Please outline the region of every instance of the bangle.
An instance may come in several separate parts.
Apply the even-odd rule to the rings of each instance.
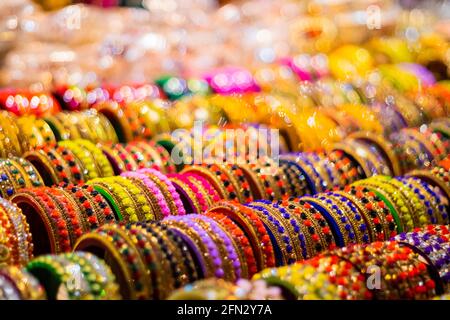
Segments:
[[[310,244],[310,248],[309,259],[325,250],[334,248],[337,245],[336,236],[333,235],[332,231],[324,217],[320,214],[318,210],[305,200],[308,198],[301,197],[289,202],[287,205],[289,209],[293,210],[294,215],[299,219],[301,219],[301,223],[305,228],[305,234],[307,239]]]
[[[222,267],[224,271],[224,279],[230,281],[235,281],[241,277],[242,273],[242,264],[239,258],[238,252],[239,250],[234,240],[230,236],[228,232],[224,231],[216,221],[204,215],[195,215],[189,215],[189,219],[193,219],[210,235],[217,247],[222,258]]]
[[[96,103],[93,107],[98,113],[103,115],[104,117],[108,119],[110,123],[113,127],[117,135],[119,142],[125,142],[133,140],[133,134],[131,131],[130,126],[120,104],[114,101],[108,101],[104,102]]]
[[[183,246],[181,239],[176,237],[167,227],[154,224],[143,224],[139,223],[131,227],[137,228],[150,239],[154,238],[153,243],[155,247],[159,247],[161,258],[155,262],[162,261],[162,264],[159,269],[156,268],[154,283],[155,283],[155,290],[158,290],[155,295],[160,299],[166,299],[168,295],[172,290],[188,283],[188,268],[195,273],[192,258],[181,263],[183,259],[187,258],[182,252],[178,246],[180,244]],[[178,243],[173,239],[179,239]],[[154,266],[149,270],[155,270]],[[167,270],[171,270],[171,275],[167,271]],[[136,233],[138,237],[140,233]],[[130,226],[127,226],[128,230]]]
[[[32,237],[29,226],[23,213],[16,205],[6,200],[0,198],[1,222],[3,229],[3,233],[7,234],[2,236],[3,239],[7,240],[6,247],[2,243],[0,247],[4,247],[1,251],[6,253],[6,259],[5,254],[1,254],[0,264],[6,261],[6,264],[24,265],[33,258],[33,248]]]
[[[149,290],[144,271],[143,264],[137,251],[129,238],[122,232],[118,232],[119,227],[112,224],[103,226],[107,229],[100,228],[84,235],[78,240],[74,247],[75,252],[82,251],[94,253],[101,258],[104,258],[107,265],[113,270],[120,288],[120,294],[123,299],[144,299],[149,297]]]
[[[395,179],[381,176],[377,176],[373,179],[380,180],[384,180],[384,182],[391,185],[398,190],[404,195],[405,202],[409,208],[409,211],[413,218],[414,226],[417,227],[423,226],[427,224],[426,210],[424,206],[420,201],[420,200],[416,195],[413,190],[409,189],[409,188],[399,181]]]
[[[352,226],[353,230],[355,234],[355,238],[352,237],[351,232],[349,232],[349,238],[354,242],[361,244],[366,244],[370,242],[371,238],[370,233],[366,224],[363,216],[363,212],[359,211],[352,201],[345,197],[340,195],[329,192],[329,193],[317,195],[320,200],[325,202],[329,205],[335,210],[342,210],[347,218],[350,222]],[[348,229],[347,225],[345,225],[345,229]]]
[[[169,174],[168,177],[171,181],[177,190],[179,190],[179,196],[184,195],[185,203],[189,203],[191,209],[190,213],[201,213],[207,210],[208,208],[207,200],[207,196],[202,192],[199,189],[195,184],[186,177],[182,175],[178,174]]]
[[[62,141],[57,144],[70,150],[82,165],[84,169],[83,173],[86,180],[91,180],[100,177],[101,175],[92,154],[88,150],[84,148],[75,141]]]
[[[238,255],[241,262],[242,272],[242,278],[250,278],[258,271],[255,256],[251,245],[249,240],[241,228],[232,220],[225,215],[218,212],[206,212],[205,215],[217,221],[221,225],[229,232],[233,239],[236,239],[240,247],[240,250],[237,250]]]
[[[60,121],[53,115],[49,115],[42,119],[48,124],[48,125],[52,131],[55,137],[56,141],[69,140],[70,138],[70,132],[68,132]]]
[[[264,207],[258,204],[255,205],[251,204],[246,204],[246,206],[254,210],[258,215],[263,222],[269,235],[271,239],[274,250],[275,256],[275,260],[278,266],[281,265],[294,264],[297,260],[297,256],[294,249],[292,240],[289,236],[288,232],[285,230],[285,226],[268,210]]]
[[[429,183],[437,187],[445,193],[447,199],[450,199],[450,181],[448,172],[443,168],[436,167],[430,171],[424,170],[416,170],[411,172],[406,176],[411,176],[416,177]]]
[[[122,159],[121,154],[117,151],[115,147],[109,145],[104,143],[100,143],[96,145],[102,150],[102,151],[110,163],[113,169],[114,173],[114,175],[119,175],[123,172],[127,171],[126,167],[127,163]]]
[[[114,171],[105,155],[102,152],[100,148],[99,148],[91,142],[90,142],[86,140],[75,140],[77,141],[73,141],[89,152],[92,156],[96,165],[97,169],[98,172],[101,177],[109,177],[114,175]]]
[[[406,209],[406,213],[407,217],[403,217],[401,220],[402,213],[401,209],[405,206],[403,201],[396,195],[397,191],[390,186],[386,184],[381,183],[375,179],[366,179],[358,181],[353,184],[355,186],[362,186],[373,192],[377,197],[381,199],[391,212],[394,219],[396,225],[396,229],[397,233],[403,232],[405,226],[403,221],[410,223],[412,227],[414,224],[411,216]],[[388,193],[391,192],[391,194]]]
[[[281,206],[277,203],[273,203],[269,201],[265,200],[258,200],[252,203],[257,204],[262,206],[271,212],[272,216],[276,216],[276,219],[278,219],[286,230],[288,235],[290,239],[293,239],[291,243],[296,256],[296,261],[304,260],[308,258],[308,254],[312,252],[310,249],[308,253],[308,246],[306,238],[306,231],[302,224],[299,224],[296,215],[291,215],[285,208]],[[285,239],[282,240],[286,241]]]
[[[101,224],[99,220],[100,213],[98,217],[93,208],[93,204],[87,196],[83,189],[74,185],[67,185],[65,188],[60,191],[65,193],[67,198],[71,198],[76,203],[81,216],[87,225],[87,229],[92,230],[96,229],[99,225],[104,223],[104,218]]]
[[[151,199],[149,203],[153,208],[155,203],[159,207],[154,211],[159,214],[157,220],[161,220],[161,219],[170,215],[170,209],[161,191],[155,183],[149,178],[145,174],[136,172],[125,172],[120,175],[127,178],[129,178],[139,186],[139,180],[145,187],[149,192],[147,194]]]
[[[314,214],[318,219],[322,215],[325,220],[321,224],[321,229],[324,234],[329,234],[329,238],[334,235],[335,246],[343,247],[355,242],[355,233],[349,220],[345,215],[343,211],[336,206],[330,206],[328,202],[324,201],[319,201],[318,197],[300,197],[300,203],[307,209],[313,206],[318,212]],[[333,243],[328,243],[329,248]]]
[[[60,189],[56,188],[48,188],[46,187],[41,190],[46,192],[53,200],[57,206],[63,218],[66,222],[67,229],[69,233],[69,237],[72,244],[74,244],[77,238],[79,238],[84,232],[88,231],[88,226],[84,219],[81,218],[81,214],[78,209],[75,203],[66,196],[68,195]]]
[[[77,139],[81,139],[81,135],[79,130],[75,123],[70,117],[69,113],[65,113],[61,112],[62,113],[57,113],[54,117],[59,120],[59,121],[68,133],[69,135],[68,139],[73,140]]]
[[[198,264],[201,268],[202,279],[212,277],[223,278],[225,274],[222,268],[222,261],[217,246],[211,238],[195,221],[187,219],[184,217],[171,216],[163,220],[163,221],[167,226],[177,232],[189,246],[196,256]]]
[[[393,151],[394,148],[390,142],[382,136],[369,132],[356,132],[349,135],[348,138],[355,139],[367,143],[371,146],[376,149],[384,156],[385,160],[387,160],[393,176],[397,176],[402,174],[401,167],[399,160],[396,155]]]
[[[56,146],[45,146],[40,147],[36,150],[42,150],[42,154],[46,157],[53,167],[58,179],[56,184],[64,183],[68,183],[73,181],[72,173],[69,168],[66,162],[60,153],[56,152]]]
[[[85,252],[76,252],[69,254],[65,254],[64,257],[81,266],[81,270],[84,275],[91,283],[90,287],[94,296],[100,300],[120,300],[121,298],[118,285],[114,274],[108,265],[103,260],[92,254]]]
[[[58,206],[42,187],[33,189],[24,189],[10,200],[14,203],[21,209],[25,216],[30,227],[31,234],[33,234],[34,254],[37,255],[44,253],[54,253],[67,252],[71,250],[71,244],[69,230],[66,222]],[[47,236],[45,237],[42,229],[45,229]]]
[[[173,252],[175,252],[175,265],[180,268],[180,271],[176,273],[175,278],[175,286],[178,288],[186,284],[199,280],[199,275],[197,272],[193,256],[189,250],[188,246],[180,236],[164,224],[160,222],[153,223],[150,227],[165,233],[170,243],[173,243]],[[146,226],[147,230],[150,226]]]
[[[88,182],[88,186],[92,187],[96,191],[102,196],[114,212],[115,216],[118,221],[133,222],[137,222],[138,218],[136,214],[135,209],[131,200],[128,200],[128,196],[121,186],[115,183],[106,183],[103,179],[95,179]],[[125,199],[125,203],[121,202]]]
[[[349,158],[343,151],[339,150],[335,150],[327,154],[328,159],[337,171],[338,173],[337,177],[339,177],[340,181],[339,186],[343,187],[356,181],[364,178],[364,174],[362,168]]]
[[[70,172],[70,182],[78,184],[83,183],[85,178],[83,165],[71,151],[71,150],[60,145],[56,145],[56,153],[60,154],[63,159],[65,162]]]
[[[217,206],[210,209],[207,214],[212,213],[219,213],[225,215],[238,225],[242,229],[249,240],[253,250],[257,264],[258,271],[268,267],[275,267],[275,259],[274,252],[269,234],[268,233],[263,222],[253,210],[245,206],[228,202],[221,202]]]
[[[164,194],[170,205],[172,214],[177,215],[185,215],[186,213],[181,200],[178,194],[169,179],[158,171],[150,168],[147,168],[138,170],[139,173],[144,173],[156,183],[165,190]]]
[[[131,154],[130,154],[123,144],[115,144],[113,147],[117,152],[124,163],[125,165],[126,171],[134,171],[138,170],[139,166],[138,165]]]
[[[8,300],[46,300],[46,295],[44,290],[35,277],[25,270],[16,266],[8,266],[2,268],[0,271],[0,298]]]
[[[209,181],[202,177],[202,176],[191,173],[182,174],[185,176],[190,180],[199,182],[204,190],[206,190],[209,196],[211,202],[210,206],[211,205],[220,201],[221,199],[217,190],[213,187]]]
[[[58,174],[51,161],[46,154],[43,149],[38,149],[24,153],[23,158],[34,166],[41,177],[43,181],[46,186],[51,186],[56,185],[60,182],[60,178]]]

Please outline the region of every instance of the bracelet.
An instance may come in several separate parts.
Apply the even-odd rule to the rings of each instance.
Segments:
[[[122,109],[120,104],[114,101],[106,101],[104,102],[96,103],[93,107],[98,113],[103,115],[104,117],[108,119],[117,135],[119,142],[125,142],[133,140],[133,134],[130,127],[129,123]]]
[[[239,258],[237,245],[227,232],[223,230],[217,222],[206,216],[193,214],[195,215],[189,215],[189,219],[194,219],[211,237],[216,244],[222,258],[222,267],[225,274],[224,279],[230,281],[235,281],[241,277],[242,271],[242,264]]]
[[[240,246],[241,250],[237,250],[241,263],[242,273],[242,278],[251,278],[258,270],[256,261],[254,253],[251,245],[249,240],[241,228],[232,220],[222,213],[208,211],[205,215],[215,220],[227,230]]]
[[[168,177],[179,192],[178,192],[180,196],[184,195],[185,202],[189,203],[191,210],[188,212],[195,213],[201,213],[207,210],[209,206],[208,207],[207,200],[207,196],[191,181],[186,177],[180,174],[169,174]]]
[[[114,175],[114,172],[112,167],[105,155],[102,153],[101,149],[94,145],[93,143],[86,140],[75,140],[74,142],[89,152],[94,160],[100,176],[103,177],[109,177]]]
[[[57,205],[47,193],[45,189],[39,188],[33,189],[24,189],[10,200],[14,203],[21,209],[25,216],[30,227],[30,231],[33,235],[34,253],[36,256],[43,253],[57,253],[70,251],[72,246],[68,226],[60,210]],[[42,229],[45,229],[47,234],[45,237]]]
[[[266,228],[263,222],[253,210],[245,206],[228,202],[220,202],[217,206],[210,209],[207,214],[212,213],[219,213],[228,217],[241,228],[249,240],[254,253],[257,264],[258,271],[268,267],[275,267],[275,258],[271,240]]]
[[[175,207],[172,204],[172,214],[179,215],[185,215],[186,213],[180,198],[178,194],[168,178],[156,170],[148,168],[138,170],[139,173],[144,173],[152,179],[161,187],[162,186],[168,192],[165,192],[165,197],[170,195],[170,199],[169,203],[174,203]]]
[[[125,172],[120,175],[127,178],[134,182],[138,187],[141,186],[141,190],[143,190],[149,199],[149,205],[153,208],[156,215],[156,220],[161,220],[165,217],[170,216],[170,209],[161,191],[155,183],[149,178],[145,174],[134,172]]]
[[[223,278],[225,274],[222,268],[222,261],[217,247],[209,235],[195,222],[180,216],[171,216],[163,220],[163,221],[168,227],[177,232],[189,246],[195,254],[197,264],[201,269],[202,278],[207,278],[212,277]],[[205,255],[205,252],[210,254]]]
[[[25,270],[16,266],[8,266],[2,268],[0,271],[0,298],[8,300],[46,300],[46,295],[44,290],[35,277]]]
[[[83,173],[86,180],[91,180],[96,178],[101,177],[101,173],[98,168],[92,154],[88,150],[84,148],[74,141],[62,141],[57,144],[70,150],[82,165],[84,169]]]
[[[152,295],[152,289],[150,276],[146,271],[145,264],[138,250],[129,235],[121,226],[113,224],[105,224],[93,232],[85,234],[79,239],[74,247],[74,251],[83,251],[95,253],[97,255],[101,254],[104,258],[107,265],[113,270],[120,287],[120,293],[123,299],[149,299]]]

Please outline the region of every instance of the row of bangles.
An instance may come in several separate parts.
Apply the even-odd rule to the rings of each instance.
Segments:
[[[3,299],[208,299],[414,299],[429,299],[448,292],[450,256],[449,223],[449,162],[445,160],[430,170],[415,170],[407,175],[394,178],[379,175],[357,181],[340,189],[297,197],[286,197],[279,200],[254,200],[244,204],[221,197],[222,190],[214,187],[212,174],[204,176],[198,170],[167,177],[153,169],[143,169],[116,177],[95,179],[84,185],[25,189],[17,193],[10,201],[0,199],[2,219],[0,290]],[[201,212],[188,214],[175,185],[195,183],[209,186],[198,190],[192,197],[211,200]],[[166,186],[158,190],[157,184]]]
[[[394,135],[400,142],[392,142],[372,134],[349,136],[327,153],[293,153],[281,155],[278,166],[270,159],[241,164],[188,165],[177,174],[167,150],[155,142],[138,142],[129,144],[97,145],[85,140],[64,141],[26,153],[24,158],[14,157],[1,161],[2,195],[10,200],[2,200],[2,220],[1,263],[7,266],[4,271],[2,291],[5,298],[118,299],[166,299],[176,289],[189,285],[174,293],[174,297],[205,287],[210,288],[209,282],[190,285],[193,281],[214,277],[228,282],[216,287],[234,291],[233,283],[239,279],[266,278],[265,269],[295,264],[331,252],[357,244],[366,245],[358,249],[376,255],[383,275],[389,271],[398,280],[394,270],[383,269],[384,257],[371,251],[369,243],[379,241],[374,246],[393,248],[403,255],[406,265],[395,271],[412,268],[417,255],[395,244],[378,243],[408,232],[418,232],[416,228],[448,224],[448,202],[450,197],[447,120],[440,120],[424,128],[403,130]],[[420,274],[386,284],[386,298],[427,298],[445,292],[446,246],[431,258],[442,279],[423,270]],[[343,298],[344,292],[325,293],[294,288],[283,278],[275,286],[270,282],[238,282],[248,289],[248,298],[259,291],[261,285],[266,285],[268,297],[325,298]],[[355,293],[351,290],[345,297],[372,298],[371,292]],[[357,278],[363,281],[364,273],[357,262],[350,266],[362,273]],[[387,178],[409,171],[408,175],[395,178]],[[430,286],[423,289],[423,278]],[[425,245],[420,237],[417,245]]]

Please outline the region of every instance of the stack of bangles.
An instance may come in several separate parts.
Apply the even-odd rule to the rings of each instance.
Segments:
[[[82,286],[82,291],[74,291],[66,286],[68,279],[63,267],[65,256],[40,255],[68,252],[73,249],[77,252],[89,252],[103,260],[115,274],[120,296],[126,299],[166,299],[173,291],[197,280],[213,277],[230,282],[253,277],[267,279],[269,286],[279,286],[292,297],[307,299],[343,298],[360,299],[430,298],[445,291],[448,280],[448,249],[444,244],[448,239],[445,225],[449,225],[448,171],[443,167],[436,167],[432,170],[416,171],[407,176],[398,177],[376,176],[356,182],[344,188],[314,195],[276,200],[256,200],[243,205],[232,199],[220,202],[207,211],[188,215],[181,209],[184,205],[172,182],[195,181],[199,185],[205,182],[194,173],[167,178],[151,169],[126,173],[121,176],[94,180],[85,186],[68,185],[64,187],[27,189],[13,197],[11,206],[20,213],[23,225],[29,225],[28,260],[33,253],[37,258],[28,263],[27,270],[41,281],[48,297],[73,299],[106,298],[88,286]],[[363,285],[375,265],[388,275],[381,280],[382,292]],[[151,192],[157,200],[160,193],[165,202],[151,201],[136,189],[161,185],[160,192]],[[17,246],[9,237],[4,246],[10,257],[15,257],[14,251]],[[38,267],[51,270],[51,280],[43,276]],[[106,215],[109,221],[120,220],[134,223],[123,224],[107,223]],[[50,287],[49,281],[57,281],[61,286],[57,289]],[[402,274],[400,283],[390,278]],[[434,232],[439,234],[440,238],[428,236]],[[10,222],[6,215],[3,224]],[[396,242],[383,242],[393,238]],[[23,265],[29,261],[23,257]]]

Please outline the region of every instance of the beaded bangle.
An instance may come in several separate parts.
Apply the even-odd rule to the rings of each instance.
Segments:
[[[250,278],[258,271],[255,256],[251,244],[249,240],[241,228],[232,220],[225,215],[217,212],[206,212],[205,215],[215,220],[227,230],[240,246],[240,250],[237,250],[238,255],[241,262],[242,270],[242,278]]]
[[[184,217],[179,217],[171,216],[162,221],[172,228],[177,231],[188,244],[195,253],[197,260],[202,269],[203,278],[215,277],[219,278],[223,278],[225,274],[222,268],[222,261],[218,249],[216,245],[207,232],[202,229],[195,221],[187,219]],[[207,255],[204,254],[206,251]],[[187,235],[187,237],[182,235]]]
[[[119,233],[115,231],[121,227],[109,224],[107,229],[98,229],[94,232],[88,233],[79,238],[73,250],[90,252],[94,253],[101,258],[105,258],[105,263],[110,267],[114,274],[120,287],[120,295],[125,299],[144,299],[149,298],[149,293],[148,282],[145,282],[144,269],[139,254],[129,238],[124,236],[123,232]]]
[[[60,121],[53,115],[48,115],[50,116],[47,116],[43,119],[48,125],[51,129],[55,137],[56,141],[59,141],[66,140],[70,139],[70,132],[68,132]]]
[[[185,215],[186,213],[181,200],[178,194],[168,178],[156,170],[148,168],[138,170],[139,173],[143,173],[150,177],[154,182],[161,186],[169,192],[165,194],[166,198],[169,194],[171,199],[170,204],[173,202],[175,206],[171,205],[171,210],[172,214],[179,215]],[[155,180],[160,180],[156,182]]]
[[[133,181],[121,176],[107,178],[113,182],[119,184],[125,192],[126,192],[133,203],[136,213],[138,217],[139,221],[148,221],[156,219],[155,212],[151,206],[151,197],[145,188],[141,189],[134,184]]]
[[[31,163],[22,158],[16,157],[11,157],[10,159],[12,162],[17,164],[16,167],[23,170],[25,176],[28,181],[30,186],[34,187],[38,187],[43,186],[43,182],[42,179],[37,171]]]
[[[86,140],[75,140],[77,141],[73,141],[76,143],[86,150],[91,154],[98,169],[99,175],[102,177],[106,177],[113,176],[114,172],[108,160],[101,150],[92,143]]]
[[[93,208],[93,204],[87,196],[86,198],[86,194],[82,188],[72,185],[68,185],[67,188],[60,190],[65,193],[67,198],[71,198],[76,204],[81,214],[82,219],[87,225],[87,229],[92,230],[96,229],[100,224],[104,224],[99,222],[99,219],[95,213]]]
[[[0,198],[0,207],[2,216],[1,218],[2,232],[10,235],[2,238],[10,238],[6,239],[11,248],[7,250],[8,254],[7,255],[8,260],[4,258],[1,253],[0,263],[6,260],[7,264],[22,265],[26,264],[33,256],[33,249],[32,236],[29,229],[29,226],[21,210],[14,204],[6,200]]]
[[[238,164],[238,166],[242,171],[246,179],[249,183],[252,195],[253,195],[254,199],[264,199],[265,195],[264,186],[262,182],[258,177],[257,173],[253,171],[251,167],[249,165],[245,164]]]
[[[51,161],[43,150],[35,150],[24,153],[23,158],[33,165],[36,169],[40,176],[41,176],[44,183],[47,186],[57,185],[59,183],[60,179],[56,170],[53,165]]]
[[[10,200],[14,203],[21,209],[29,224],[31,234],[33,234],[34,254],[37,255],[50,252],[54,253],[67,252],[71,250],[71,245],[70,236],[67,224],[57,205],[48,194],[46,190],[39,188],[33,189],[24,189]],[[46,230],[47,236],[42,232],[42,228]]]
[[[188,283],[195,281],[199,279],[199,275],[198,275],[194,264],[194,260],[188,247],[181,237],[179,236],[165,225],[159,222],[157,222],[148,227],[148,225],[144,226],[139,224],[147,229],[151,229],[165,234],[167,238],[166,242],[169,244],[172,243],[174,247],[171,249],[174,254],[171,260],[172,269],[174,269],[175,287],[178,288]],[[164,246],[162,249],[164,250]]]
[[[201,185],[202,188],[207,192],[209,196],[208,197],[210,201],[210,206],[215,203],[219,202],[221,198],[220,197],[217,191],[209,182],[209,181],[198,175],[190,173],[183,174],[183,176],[185,176],[191,181],[198,181]]]
[[[152,154],[150,154],[139,148],[135,145],[131,143],[127,143],[129,144],[124,145],[125,150],[128,152],[133,159],[137,166],[136,170],[137,169],[146,168],[151,168],[155,169],[159,171],[161,170],[161,166],[155,163],[155,161]]]
[[[437,168],[430,171],[422,170],[416,170],[411,172],[406,176],[416,177],[429,183],[437,187],[445,193],[447,199],[450,199],[450,185],[448,175],[445,174],[443,168]]]
[[[57,184],[62,183],[68,183],[73,181],[74,179],[67,163],[63,158],[62,155],[56,152],[56,146],[44,146],[37,148],[44,152],[46,157],[48,158],[54,168],[55,173],[57,174],[58,178]]]
[[[353,186],[351,187],[346,187],[345,191],[349,192],[361,200],[375,225],[376,230],[378,234],[378,240],[383,240],[381,236],[384,236],[384,240],[387,240],[397,234],[396,230],[397,228],[396,223],[392,214],[388,206],[373,192],[366,188],[362,186]]]
[[[395,188],[392,196],[392,190],[390,185],[384,184],[380,182],[376,179],[368,179],[357,181],[351,185],[358,186],[362,186],[373,192],[377,197],[381,199],[390,210],[395,222],[397,232],[403,232],[405,226],[403,222],[409,222],[411,226],[415,225],[414,224],[411,216],[406,209],[406,214],[402,214],[402,208],[404,208],[404,202],[396,195],[397,191],[396,192]],[[391,192],[391,194],[388,193]]]
[[[433,224],[437,224],[438,218],[437,213],[435,213],[431,204],[429,196],[426,192],[421,186],[422,185],[416,185],[414,181],[407,181],[406,179],[402,178],[394,178],[397,180],[401,182],[407,187],[414,192],[417,197],[422,204],[423,207],[426,214],[425,216],[418,218],[421,219],[426,220],[426,225]]]
[[[270,179],[269,175],[266,174],[262,165],[254,163],[250,163],[249,166],[257,180],[258,180],[257,185],[261,187],[262,193],[261,199],[267,199],[271,201],[275,199],[280,199],[280,195],[277,188],[274,191],[274,184],[272,179]]]
[[[297,258],[294,248],[293,243],[290,237],[283,224],[277,218],[273,216],[271,212],[264,207],[258,204],[255,205],[251,204],[246,204],[246,206],[254,210],[258,215],[263,222],[270,237],[272,241],[272,245],[274,249],[276,261],[277,265],[283,265],[295,263]]]
[[[23,170],[19,170],[18,166],[8,159],[2,159],[0,160],[2,169],[6,170],[8,172],[15,190],[18,190],[23,188],[30,184]]]
[[[138,170],[138,165],[131,154],[126,149],[123,144],[116,144],[112,147],[118,152],[119,156],[124,163],[127,171],[133,171]]]
[[[202,253],[203,246],[201,242],[199,243],[198,235],[194,232],[186,227],[186,225],[179,221],[168,221],[164,220],[161,222],[156,222],[165,228],[181,239],[188,252],[190,257],[192,258],[194,271],[198,279],[202,279],[208,274],[213,274],[214,272],[210,266],[207,262],[206,257]]]
[[[168,286],[170,286],[169,277],[169,273],[163,271],[169,271],[163,267],[163,258],[161,250],[160,250],[155,237],[150,235],[147,231],[134,226],[134,224],[128,224],[130,225],[121,226],[129,238],[133,243],[146,267],[147,279],[148,283],[147,286],[150,290],[149,294],[149,298],[158,299],[164,297],[164,292],[163,283]]]
[[[191,181],[186,177],[180,174],[169,174],[168,176],[174,185],[178,186],[180,191],[182,191],[187,197],[186,202],[187,200],[192,207],[193,211],[189,212],[196,213],[200,213],[205,212],[208,208],[207,197],[198,187],[195,183]]]
[[[349,135],[348,138],[350,138],[367,143],[379,150],[379,151],[384,157],[387,160],[393,176],[396,176],[402,174],[401,167],[399,160],[396,155],[393,151],[394,148],[390,142],[382,136],[369,132],[356,132]]]
[[[101,174],[98,169],[92,155],[89,151],[73,141],[62,141],[57,144],[70,150],[79,161],[82,165],[84,169],[83,174],[86,180],[89,180],[97,178],[101,176]]]
[[[189,219],[193,219],[198,222],[201,227],[208,233],[216,244],[219,251],[222,257],[222,266],[225,274],[223,279],[231,281],[235,281],[242,277],[242,263],[239,258],[238,252],[239,250],[235,242],[231,237],[229,233],[223,230],[217,222],[213,219],[203,215],[197,215],[189,215]]]
[[[12,181],[13,180],[10,173],[9,172],[8,168],[5,166],[3,161],[0,161],[0,186],[1,196],[6,199],[7,199],[14,195],[15,191],[15,187]]]
[[[3,267],[0,271],[0,298],[8,300],[8,299],[21,300],[46,300],[46,295],[44,290],[35,277],[25,270],[16,266],[9,266],[7,267]],[[4,289],[3,294],[2,293],[2,289]],[[5,288],[7,286],[10,288]]]
[[[308,186],[307,181],[305,177],[301,171],[297,168],[297,164],[292,161],[280,159],[280,166],[284,169],[288,183],[290,186],[290,194],[295,197],[298,197],[307,194],[311,193]]]
[[[421,187],[429,196],[428,198],[431,203],[435,209],[437,217],[437,219],[440,223],[445,225],[450,223],[448,214],[445,205],[445,201],[446,203],[445,197],[439,189],[435,190],[432,189],[432,186],[418,178],[414,177],[409,177],[408,180],[413,182],[417,185]]]
[[[360,212],[353,202],[347,198],[330,192],[331,193],[321,194],[317,196],[321,201],[324,201],[334,209],[334,210],[341,209],[351,224],[356,237],[355,236],[354,240],[350,232],[348,237],[357,243],[362,244],[370,242],[370,233],[363,217],[363,212]],[[349,227],[345,226],[346,230]]]
[[[257,200],[251,204],[256,204],[260,205],[269,210],[272,215],[281,222],[284,228],[285,228],[290,239],[293,239],[291,243],[296,256],[296,260],[299,261],[307,258],[310,251],[308,253],[308,246],[307,242],[305,238],[306,231],[301,224],[299,225],[298,221],[295,216],[290,214],[285,208],[281,206],[277,203],[272,203],[266,200]]]
[[[307,183],[312,194],[324,191],[326,187],[326,183],[312,164],[306,157],[302,157],[302,153],[300,153],[295,157],[294,155],[290,156],[285,156],[284,159],[290,159],[295,162],[297,170],[300,171],[302,176],[304,176]]]
[[[119,142],[125,142],[133,140],[133,134],[128,123],[120,104],[114,101],[109,101],[105,102],[97,103],[92,107],[100,114],[107,118],[113,127],[117,135]]]
[[[84,175],[83,171],[84,171],[83,165],[70,150],[60,145],[56,145],[56,153],[59,153],[67,165],[70,171],[71,182],[76,183],[83,183],[85,178]]]
[[[157,220],[161,220],[161,219],[170,215],[170,209],[161,191],[155,183],[149,178],[145,174],[134,172],[125,172],[120,175],[127,178],[128,178],[136,182],[136,185],[139,186],[139,181],[149,192],[145,193],[149,196],[149,203],[155,210]]]
[[[250,185],[243,171],[238,165],[234,164],[227,164],[228,168],[232,171],[231,172],[235,177],[241,189],[241,193],[242,199],[244,203],[250,202],[254,199]]]
[[[76,125],[70,117],[70,113],[57,113],[54,117],[59,121],[68,133],[69,134],[69,138],[70,140],[81,139],[81,135]],[[75,121],[77,120],[76,118]]]
[[[409,202],[404,193],[395,186],[389,184],[384,181],[375,179],[376,178],[370,178],[360,182],[356,182],[355,185],[361,184],[371,189],[380,194],[389,202],[393,205],[394,210],[391,209],[395,219],[395,211],[398,215],[398,222],[396,218],[396,221],[399,232],[411,230],[414,228],[415,224],[414,217],[411,211]]]
[[[326,222],[324,221],[321,226],[323,231],[324,229],[328,232],[326,233],[335,235],[334,237],[336,245],[341,247],[346,246],[352,243],[355,243],[355,231],[352,225],[349,220],[341,209],[335,204],[333,205],[333,200],[326,201],[325,197],[320,198],[318,197],[304,197],[300,200],[306,202],[305,205],[309,204],[316,208],[322,215]],[[329,246],[332,244],[330,242]]]
[[[254,211],[249,208],[242,205],[229,203],[230,202],[221,202],[219,205],[209,210],[208,213],[218,213],[223,214],[229,218],[234,222],[242,229],[249,240],[256,258],[258,270],[264,269],[266,267],[271,267],[275,266],[275,260],[274,253],[270,238],[263,222]]]
[[[121,259],[127,264],[127,268],[131,271],[129,278],[125,278],[126,281],[132,285],[131,292],[132,299],[148,299],[151,297],[153,288],[152,289],[150,277],[146,271],[145,264],[138,250],[127,232],[120,225],[112,224],[107,224],[97,229],[96,233],[107,237],[107,241],[112,242],[115,248],[117,248],[121,256]],[[88,251],[90,250],[80,249],[81,241],[79,241],[75,250],[82,251]],[[109,263],[109,259],[105,258],[105,262]],[[110,253],[108,248],[106,255]]]
[[[305,235],[311,246],[309,258],[325,250],[334,248],[336,245],[336,240],[328,223],[319,211],[309,203],[304,200],[304,197],[300,198],[297,198],[292,201],[289,201],[288,206],[293,211],[294,215],[301,219],[301,224],[306,227]]]
[[[410,189],[398,180],[382,176],[377,176],[373,178],[379,181],[383,181],[388,184],[389,184],[401,192],[406,200],[405,202],[410,207],[409,211],[413,218],[415,227],[419,227],[424,225],[427,223],[426,210],[420,200],[416,195],[413,190]]]
[[[45,255],[37,258],[30,262],[27,266],[27,271],[39,280],[44,287],[48,299],[53,300],[60,299],[58,300],[67,299],[73,300],[78,299],[92,299],[93,297],[90,287],[86,278],[82,276],[81,269],[79,264],[75,264],[62,256],[57,256]]]
[[[67,229],[69,233],[69,237],[72,244],[74,244],[77,238],[79,238],[82,234],[88,230],[87,226],[81,218],[81,214],[76,206],[67,196],[61,189],[53,188],[46,188],[42,190],[47,193],[53,200],[58,207],[63,217],[66,222]]]
[[[228,200],[243,203],[243,196],[239,190],[239,186],[237,182],[226,166],[222,165],[213,164],[211,165],[205,165],[205,168],[211,172],[211,173],[216,175],[216,180],[219,184],[219,185],[224,187],[223,190],[226,196],[225,198]]]
[[[95,190],[105,198],[106,202],[110,205],[114,212],[118,221],[135,222],[139,221],[135,208],[132,202],[125,191],[122,186],[116,183],[108,183],[99,178],[100,179],[91,180],[88,185],[92,186]]]
[[[328,153],[327,157],[337,171],[340,181],[339,185],[343,187],[344,186],[349,184],[355,181],[363,179],[364,175],[362,168],[358,166],[348,157],[347,157],[345,153],[339,150],[335,150],[329,153]]]
[[[113,147],[107,144],[103,143],[99,143],[98,146],[106,157],[110,163],[113,169],[114,173],[114,175],[120,175],[122,172],[127,171],[126,167],[127,165],[124,159],[122,159],[121,154]],[[130,167],[133,169],[131,166]]]

